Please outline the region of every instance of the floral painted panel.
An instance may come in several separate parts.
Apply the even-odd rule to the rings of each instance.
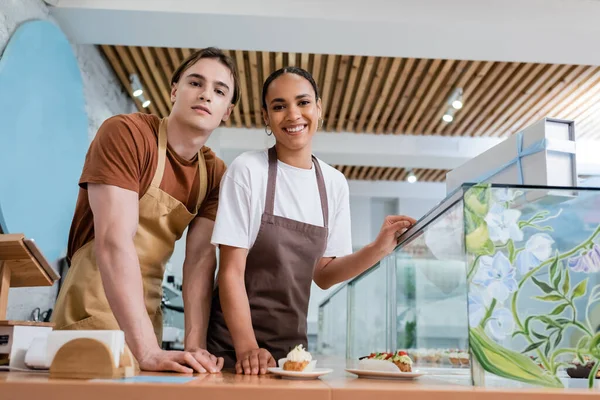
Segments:
[[[591,388],[600,364],[600,195],[597,191],[560,190],[492,187],[488,185],[476,185],[467,190],[464,195],[465,241],[468,265],[468,292],[469,338],[472,354],[485,371],[501,377],[521,382],[549,387],[563,387],[561,379],[576,368],[583,368]]]

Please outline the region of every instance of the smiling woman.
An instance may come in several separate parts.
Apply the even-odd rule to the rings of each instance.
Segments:
[[[291,349],[299,345],[307,346],[306,319],[312,279],[323,289],[358,275],[392,251],[396,244],[396,237],[415,222],[412,218],[400,216],[388,217],[377,239],[364,249],[352,254],[348,185],[342,173],[312,155],[312,139],[320,124],[322,109],[318,88],[312,76],[302,68],[289,67],[274,72],[265,82],[262,95],[263,115],[268,135],[271,131],[276,140],[275,146],[267,150],[244,153],[231,164],[222,181],[219,207],[211,242],[220,246],[220,267],[217,286],[213,296],[207,342],[209,352],[225,358],[225,366],[236,367],[236,373],[255,374],[266,373],[267,367],[276,365],[276,359],[284,358]]]

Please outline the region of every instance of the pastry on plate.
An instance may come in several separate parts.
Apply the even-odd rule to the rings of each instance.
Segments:
[[[303,347],[303,345],[298,345],[291,350],[287,355],[285,359],[280,360],[280,364],[282,364],[282,369],[287,371],[308,372],[313,371],[316,364],[316,360],[312,360],[312,355],[307,351]]]
[[[469,353],[465,351],[461,351],[458,355],[459,360],[462,366],[469,366],[470,364],[470,362]]]
[[[368,356],[362,357],[359,362],[359,367],[360,369],[376,371],[399,372],[397,371],[406,372],[411,372],[413,362],[405,351],[399,351],[395,353],[385,352],[380,352],[372,353]]]
[[[454,366],[460,366],[461,364],[460,356],[458,351],[451,351],[448,356],[450,363]]]

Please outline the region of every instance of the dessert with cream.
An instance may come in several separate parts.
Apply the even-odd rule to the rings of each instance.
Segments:
[[[307,367],[312,364],[314,368],[314,365],[311,354],[303,348],[303,345],[299,345],[295,347],[288,353],[282,368],[287,371],[303,371],[307,372]]]
[[[411,372],[413,363],[411,359],[405,351],[399,351],[395,353],[385,352],[380,352],[372,353],[368,356],[362,357],[359,362],[359,368],[367,370],[371,370],[395,372],[401,371],[402,372]]]

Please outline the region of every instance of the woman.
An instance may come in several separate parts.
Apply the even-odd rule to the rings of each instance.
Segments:
[[[379,235],[373,243],[352,255],[348,185],[342,173],[312,156],[312,138],[321,124],[322,107],[316,83],[309,73],[300,68],[289,67],[273,72],[264,83],[262,95],[263,115],[268,135],[274,135],[277,144],[269,150],[244,153],[231,164],[222,180],[219,206],[212,238],[213,244],[220,246],[220,264],[217,284],[213,297],[208,331],[207,348],[211,353],[225,358],[225,367],[235,367],[237,373],[263,374],[298,343],[307,346],[306,322],[311,280],[324,289],[358,275],[376,263],[395,248],[398,235],[415,223],[414,219],[403,216],[387,217]]]

